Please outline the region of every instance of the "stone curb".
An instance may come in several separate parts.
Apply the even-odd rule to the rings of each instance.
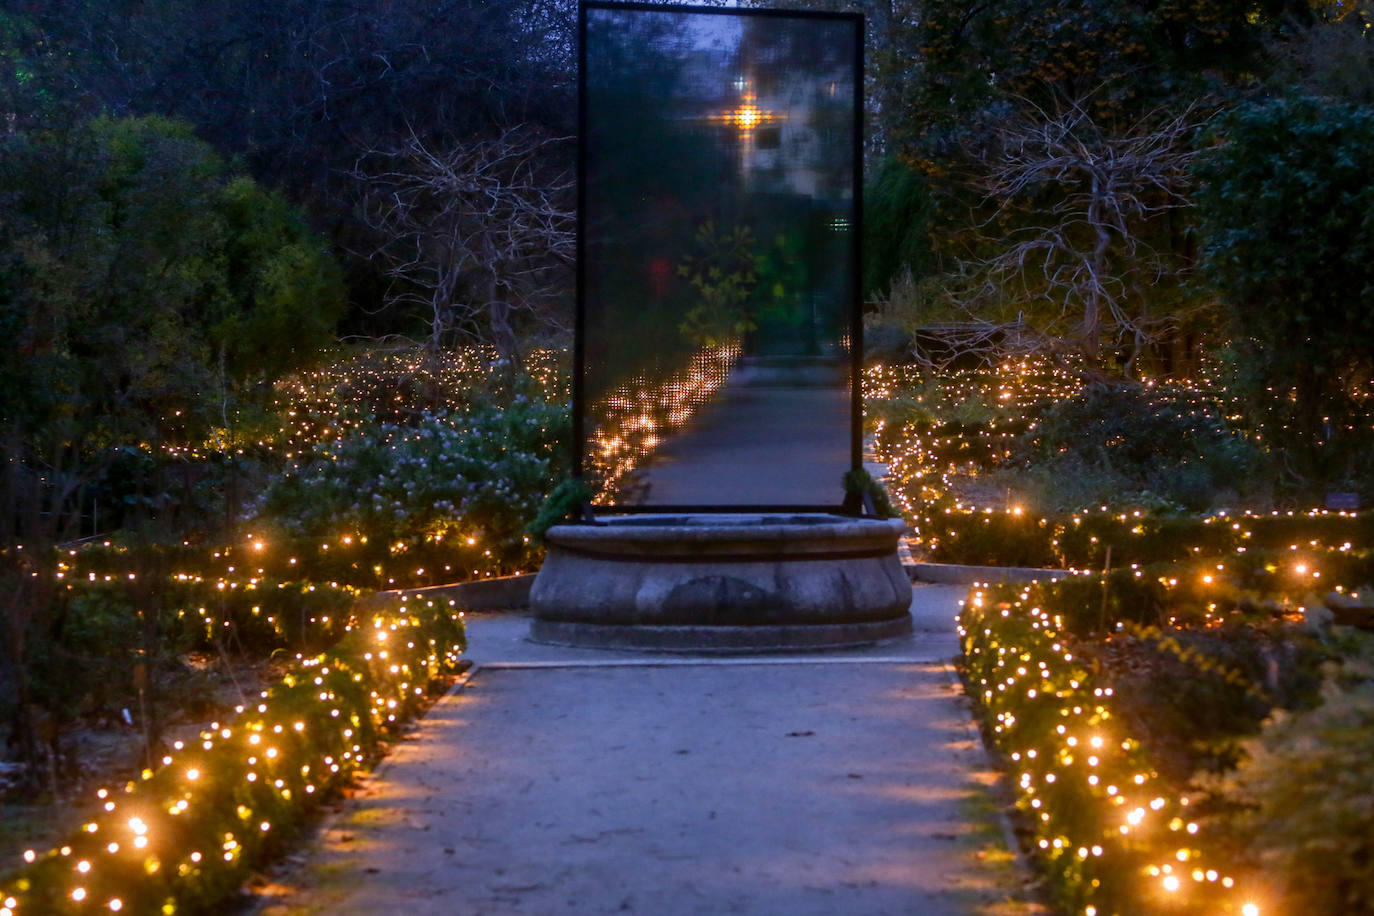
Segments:
[[[433,586],[423,588],[394,590],[383,593],[388,596],[405,596],[409,598],[454,599],[463,610],[480,611],[522,610],[529,607],[529,594],[536,577],[533,573]],[[1067,570],[1019,567],[978,566],[958,564],[922,563],[902,563],[903,568],[913,583],[970,585],[975,582],[1028,582],[1062,579],[1072,574]]]
[[[1013,582],[1018,583],[1028,583],[1036,581],[1056,581],[1072,575],[1070,570],[1016,567],[982,566],[933,563],[902,564],[913,582],[933,584],[955,584],[970,585],[976,582],[991,583]]]
[[[829,624],[734,626],[613,625],[533,619],[529,638],[537,643],[582,648],[629,649],[653,652],[707,654],[774,653],[849,648],[869,646],[909,635],[913,630],[912,618],[907,614],[891,620]]]

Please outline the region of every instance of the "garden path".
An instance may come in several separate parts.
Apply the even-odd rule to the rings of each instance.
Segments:
[[[958,648],[952,624],[962,586],[916,586],[912,608],[917,632],[910,639],[866,650],[750,658],[654,657],[534,645],[524,640],[529,618],[519,614],[472,616],[469,655],[477,665],[466,684],[436,704],[413,734],[330,820],[296,865],[261,887],[254,911],[265,916],[312,914],[525,914],[633,912],[655,914],[921,914],[927,916],[1029,913],[1021,872],[1006,853],[992,775],[949,663]]]
[[[788,378],[758,380],[746,369],[737,371],[711,403],[698,410],[681,430],[667,438],[655,451],[648,464],[633,476],[634,485],[619,497],[627,503],[648,506],[836,506],[844,499],[843,476],[850,467],[850,394],[847,385],[825,384],[825,371],[796,370],[803,383],[788,383]]]

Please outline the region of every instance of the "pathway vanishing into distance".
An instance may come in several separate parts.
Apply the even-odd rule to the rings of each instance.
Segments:
[[[678,434],[674,435],[655,451],[647,467],[635,476],[639,489],[630,505],[837,505],[843,500],[843,476],[850,467],[847,391],[824,388],[748,387],[727,387],[716,401],[701,409]]]
[[[632,476],[633,483],[617,498],[625,504],[647,506],[729,506],[752,505],[797,506],[837,506],[844,499],[843,478],[850,465],[850,392],[841,367],[805,364],[795,368],[763,369],[746,365],[736,369],[711,402],[698,409],[685,425],[656,448],[647,465]]]
[[[265,916],[412,914],[711,914],[993,916],[1042,912],[1024,901],[1023,873],[1007,858],[991,772],[949,663],[958,649],[952,626],[963,586],[915,586],[913,638],[864,650],[802,655],[737,657],[653,656],[539,646],[525,642],[526,614],[476,615],[469,620],[470,657],[477,665],[465,684],[441,700],[353,797],[341,803],[310,847],[259,889],[250,911]]]

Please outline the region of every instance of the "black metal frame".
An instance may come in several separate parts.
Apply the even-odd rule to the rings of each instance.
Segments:
[[[578,0],[578,120],[575,318],[572,435],[574,477],[583,477],[586,440],[584,371],[585,367],[585,228],[587,169],[586,132],[587,120],[587,14],[589,10],[629,11],[767,18],[806,19],[851,22],[855,25],[853,123],[853,223],[851,227],[850,402],[850,445],[852,470],[863,469],[863,402],[862,391],[863,345],[862,267],[864,74],[865,21],[861,13],[759,8],[728,8],[643,2],[613,2],[609,0]],[[584,507],[584,520],[592,520],[597,510],[614,514],[798,513],[819,512],[850,515],[873,514],[867,497],[846,493],[842,503],[823,505],[704,505],[608,506]]]

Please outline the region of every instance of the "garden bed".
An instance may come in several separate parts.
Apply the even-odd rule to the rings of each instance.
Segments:
[[[1061,582],[977,587],[960,615],[963,677],[988,742],[1016,786],[1019,832],[1063,912],[1087,915],[1302,913],[1322,916],[1364,911],[1374,899],[1374,877],[1358,853],[1323,862],[1323,850],[1367,850],[1374,819],[1366,797],[1374,763],[1352,750],[1374,738],[1374,639],[1349,628],[1324,625],[1311,607],[1289,597],[1275,562],[1292,563],[1283,553],[1220,555],[1110,574],[1077,575]],[[1320,573],[1345,594],[1374,571],[1374,555],[1342,547],[1327,550]]]
[[[26,866],[0,884],[0,911],[9,916],[127,910],[136,913],[209,913],[240,887],[250,871],[281,851],[328,795],[374,758],[383,740],[423,707],[459,668],[463,641],[461,616],[454,607],[399,601],[390,607],[347,618],[341,640],[320,654],[298,654],[281,679],[190,740],[176,740],[158,764],[120,786],[99,789],[98,804],[83,825],[51,849],[25,851]]]

